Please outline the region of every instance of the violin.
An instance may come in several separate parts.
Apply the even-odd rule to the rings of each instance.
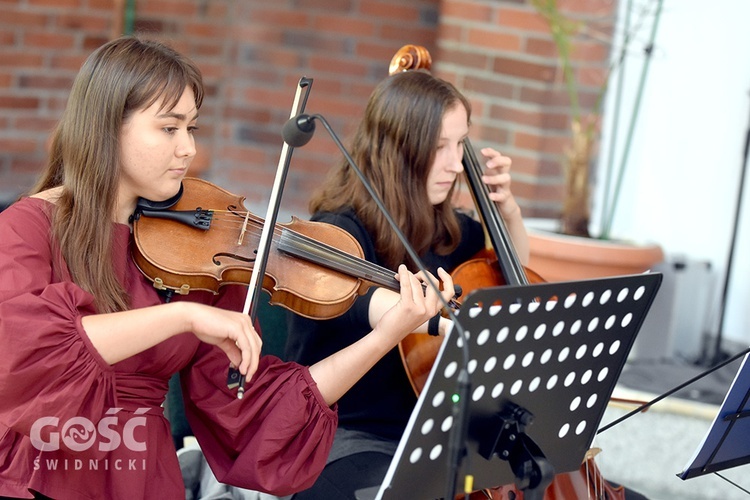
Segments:
[[[490,199],[488,187],[481,181],[482,169],[470,143],[466,140],[464,149],[463,166],[473,199],[490,241],[492,248],[486,248],[472,259],[458,266],[451,274],[454,282],[460,285],[465,294],[477,289],[503,285],[525,285],[544,282],[543,278],[520,263],[506,226],[494,202]],[[595,454],[591,449],[578,471],[556,474],[544,493],[544,500],[557,500],[595,498],[624,500],[625,495],[623,486],[615,488],[604,479],[593,458]],[[410,334],[400,342],[399,347],[404,365],[413,388],[418,395],[422,391],[438,353],[443,338],[414,334]],[[414,45],[404,45],[394,56],[389,67],[389,73],[418,69],[430,70],[432,61],[427,49]],[[515,500],[524,498],[523,492],[514,485],[503,485],[493,488],[476,491],[468,495],[468,500],[490,499],[497,500]]]
[[[259,241],[264,221],[244,208],[244,198],[233,194],[207,181],[196,178],[184,178],[180,198],[167,209],[154,207],[144,199],[133,217],[134,248],[133,259],[140,271],[159,289],[184,295],[195,289],[217,293],[221,287],[230,284],[248,284],[256,259]],[[400,288],[394,272],[364,260],[361,246],[347,231],[330,224],[306,221],[293,217],[291,223],[275,225],[262,284],[263,289],[271,295],[269,303],[282,306],[307,318],[328,319],[341,315],[373,284],[398,292]]]

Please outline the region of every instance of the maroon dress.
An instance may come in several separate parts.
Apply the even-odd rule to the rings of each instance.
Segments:
[[[0,496],[32,498],[31,490],[58,499],[110,498],[185,499],[184,485],[163,407],[170,377],[180,371],[189,423],[219,482],[284,495],[309,487],[325,464],[337,423],[336,410],[326,405],[307,368],[269,356],[262,358],[259,370],[248,383],[242,401],[226,387],[228,363],[225,353],[186,332],[114,365],[107,364],[93,346],[82,326],[82,317],[96,312],[92,296],[69,280],[67,269],[58,269],[59,253],[50,242],[50,203],[36,198],[25,198],[0,213]],[[131,236],[129,226],[116,224],[115,247],[117,271],[131,298],[133,309],[161,303],[153,285],[140,274],[130,257]],[[185,298],[240,311],[244,303],[245,287],[231,286],[217,297],[210,293],[192,292]]]

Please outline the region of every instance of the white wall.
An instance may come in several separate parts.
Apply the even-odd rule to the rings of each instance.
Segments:
[[[750,0],[664,0],[653,53],[630,151],[619,205],[612,227],[612,236],[660,243],[668,255],[683,255],[690,259],[709,260],[716,271],[717,281],[713,314],[718,318],[719,297],[726,269],[743,160],[743,148],[750,121]],[[750,195],[748,191],[743,204],[723,331],[724,338],[750,344],[750,281],[744,279],[750,275]],[[634,0],[631,22],[639,18],[639,12],[646,7],[652,14],[637,35],[638,41],[631,46],[626,68],[618,140],[624,142],[644,57],[642,50],[649,37],[657,0]],[[606,162],[611,141],[605,132],[600,165]],[[598,202],[594,212],[594,233],[598,228]],[[610,92],[606,109],[610,110],[614,92]],[[615,168],[619,165],[622,153],[615,154]],[[629,0],[620,0],[623,9]]]

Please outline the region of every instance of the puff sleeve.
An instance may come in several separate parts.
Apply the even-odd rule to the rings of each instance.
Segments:
[[[56,278],[53,263],[55,259],[49,236],[49,222],[46,214],[29,203],[18,203],[5,211],[0,227],[0,343],[3,347],[3,360],[0,366],[0,421],[22,435],[29,435],[31,426],[40,417],[52,414],[64,419],[77,415],[101,416],[105,410],[116,404],[114,371],[101,357],[85,334],[81,322],[83,316],[94,313],[93,297],[73,283]]]
[[[225,386],[228,364],[224,353],[216,347],[202,344],[196,355],[197,361],[181,372],[187,418],[217,479],[224,483],[283,496],[310,487],[325,466],[337,424],[336,409],[327,406],[307,368],[297,364],[283,362],[272,356],[263,356],[258,370],[247,384],[244,398],[240,400]]]

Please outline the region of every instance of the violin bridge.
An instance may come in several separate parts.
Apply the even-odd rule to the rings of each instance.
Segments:
[[[240,233],[237,243],[238,246],[243,244],[242,243],[244,238],[244,234],[246,233],[248,221],[249,219],[250,211],[247,211],[244,220]]]

